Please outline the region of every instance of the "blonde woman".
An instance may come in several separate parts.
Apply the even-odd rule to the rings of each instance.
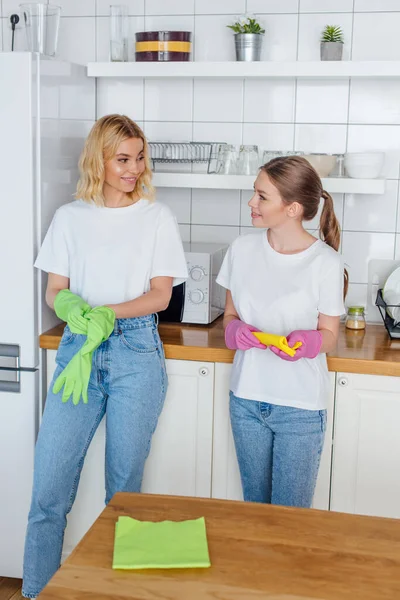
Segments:
[[[34,599],[59,567],[66,517],[73,505],[86,452],[103,415],[107,413],[105,470],[106,480],[106,504],[117,491],[139,492],[145,463],[154,431],[163,406],[167,384],[163,350],[154,313],[167,308],[173,287],[187,277],[186,262],[175,218],[166,206],[154,202],[147,142],[141,129],[126,116],[110,115],[98,120],[89,134],[80,161],[80,179],[75,200],[57,210],[34,266],[48,272],[46,302],[67,322],[56,358],[57,366],[48,394],[36,448],[33,492],[25,547],[23,596]],[[86,403],[75,396],[68,401],[67,386],[56,394],[53,389],[55,381],[86,342],[86,336],[72,331],[104,310],[111,325],[93,356]]]

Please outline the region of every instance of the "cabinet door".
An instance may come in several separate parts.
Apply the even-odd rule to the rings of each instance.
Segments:
[[[338,373],[336,397],[331,500],[331,509],[339,511],[367,515],[400,518],[400,438],[399,434],[400,412],[400,378],[392,377]]]
[[[214,364],[193,361],[167,360],[167,369],[169,384],[167,398],[152,443],[151,452],[146,463],[142,491],[148,493],[209,497],[211,493],[212,432],[213,406]]]
[[[145,468],[142,491],[148,493],[211,497],[211,470],[214,364],[189,361],[166,360],[169,385],[165,405],[152,441],[151,450]],[[102,420],[89,448],[82,472],[76,500],[69,516],[64,543],[64,558],[70,553],[104,508],[105,489],[104,476],[105,432],[105,419]],[[48,351],[48,381],[50,381],[55,367],[55,353]]]
[[[239,470],[236,455],[230,423],[229,410],[229,384],[231,365],[217,363],[215,367],[214,421],[212,497],[226,499],[239,500],[243,499]],[[314,508],[329,510],[332,440],[333,416],[335,385],[335,373],[329,373],[331,382],[328,409],[327,429],[325,441],[313,504]]]

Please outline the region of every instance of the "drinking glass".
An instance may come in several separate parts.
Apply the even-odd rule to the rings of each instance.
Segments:
[[[128,60],[128,50],[127,29],[128,19],[127,15],[128,11],[126,5],[110,5],[110,60],[113,62],[124,62]]]
[[[247,175],[256,175],[259,167],[259,157],[258,146],[254,145],[241,145],[239,152],[238,166],[237,170],[238,174]]]
[[[52,57],[56,54],[60,21],[61,7],[42,3],[22,3],[20,7],[22,18],[24,22],[27,39],[27,46],[29,51],[36,52],[46,56]]]
[[[221,144],[219,148],[217,166],[216,170],[218,174],[237,174],[238,153],[236,146],[228,144]]]

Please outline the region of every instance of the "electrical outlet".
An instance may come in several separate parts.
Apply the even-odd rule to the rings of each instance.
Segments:
[[[5,18],[7,28],[10,30],[12,29],[12,25],[10,19],[13,14],[17,14],[19,17],[19,21],[15,26],[16,30],[24,28],[24,24],[22,16],[18,11],[10,11],[6,16],[6,20]]]

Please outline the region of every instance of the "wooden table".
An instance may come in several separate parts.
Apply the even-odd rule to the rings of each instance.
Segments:
[[[121,493],[116,495],[74,551],[41,594],[38,600],[201,600],[308,600],[312,599],[327,600],[394,600],[400,598],[400,520],[366,517],[329,512],[206,499],[128,494]],[[111,569],[115,523],[121,514],[144,520],[156,521],[166,519],[178,520],[205,516],[212,565],[209,569],[134,571],[115,571]]]

